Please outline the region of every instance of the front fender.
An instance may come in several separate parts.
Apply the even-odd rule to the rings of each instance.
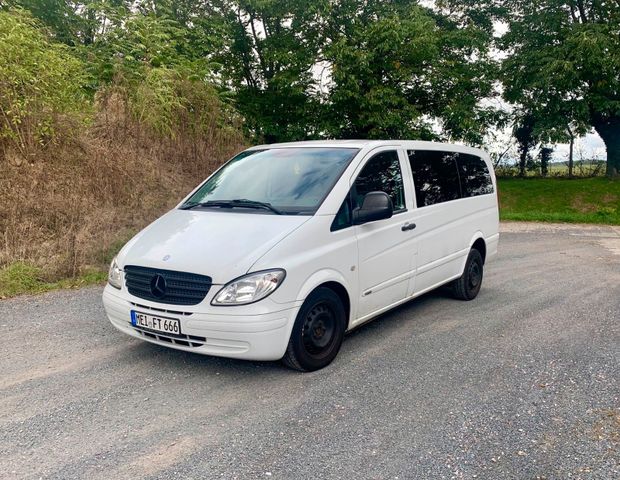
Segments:
[[[335,282],[341,284],[346,289],[351,299],[351,287],[341,273],[332,269],[322,269],[312,274],[303,284],[297,296],[297,300],[305,300],[310,293],[319,286],[328,282]]]
[[[341,273],[333,269],[322,269],[312,274],[303,284],[297,295],[298,302],[304,301],[310,294],[314,290],[318,287],[326,283],[332,282],[340,284],[346,291],[349,298],[350,309],[348,322],[349,326],[352,318],[355,318],[357,302],[355,300],[357,293],[354,288]]]

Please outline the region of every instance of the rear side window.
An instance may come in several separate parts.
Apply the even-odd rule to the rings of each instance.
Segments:
[[[408,150],[408,156],[412,171],[415,189],[417,208],[428,206],[461,198],[461,190],[457,162],[458,154],[454,152],[414,150]]]
[[[491,176],[488,167],[483,159],[474,155],[460,153],[458,158],[459,172],[462,187],[463,197],[471,197],[493,193],[493,186]]]

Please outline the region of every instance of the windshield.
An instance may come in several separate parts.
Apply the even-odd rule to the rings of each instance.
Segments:
[[[343,148],[297,148],[291,147],[249,151],[243,152],[232,159],[203,184],[185,203],[183,207],[195,205],[207,208],[248,208],[251,202],[262,202],[285,214],[314,214],[352,159],[357,153],[359,149]],[[253,209],[254,212],[269,213],[268,209],[259,210]]]

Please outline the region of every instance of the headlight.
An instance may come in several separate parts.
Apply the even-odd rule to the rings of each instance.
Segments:
[[[286,274],[284,270],[278,269],[270,270],[252,273],[234,280],[222,288],[216,295],[210,304],[215,305],[243,305],[256,302],[266,297],[275,291],[284,279]]]
[[[118,267],[116,256],[111,263],[109,270],[108,281],[110,285],[120,290],[122,286],[122,270]]]

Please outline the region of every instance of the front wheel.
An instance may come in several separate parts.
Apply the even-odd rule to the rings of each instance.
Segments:
[[[457,299],[466,300],[473,300],[478,294],[481,287],[483,276],[483,261],[480,252],[476,249],[472,249],[468,256],[462,276],[455,280],[452,285],[454,295]]]
[[[336,293],[329,288],[321,287],[311,293],[305,301],[298,313],[285,355],[282,360],[284,364],[294,369],[302,371],[313,371],[326,367],[336,356],[342,343],[346,326],[346,314],[342,302]]]

